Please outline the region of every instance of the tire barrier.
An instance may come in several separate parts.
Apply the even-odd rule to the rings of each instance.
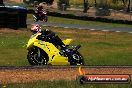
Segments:
[[[16,6],[11,6],[13,7],[9,6],[1,6],[0,9],[0,27],[3,28],[11,28],[15,29],[20,28],[27,28],[26,20],[27,18],[27,9],[22,7]]]

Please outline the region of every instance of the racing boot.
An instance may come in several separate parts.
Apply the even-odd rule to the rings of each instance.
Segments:
[[[60,52],[61,55],[71,55],[71,53],[70,49],[69,49],[64,45],[62,45],[62,48]]]

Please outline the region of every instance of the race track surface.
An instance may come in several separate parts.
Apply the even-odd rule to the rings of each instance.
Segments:
[[[128,28],[124,27],[126,28],[120,27],[113,27],[99,26],[90,26],[86,25],[72,24],[67,24],[57,23],[45,22],[39,21],[35,23],[39,24],[45,26],[59,27],[68,28],[73,28],[82,29],[95,30],[108,31],[121,32],[127,32],[132,33],[132,28]],[[35,22],[30,21],[32,20],[27,20],[27,24],[32,24]]]

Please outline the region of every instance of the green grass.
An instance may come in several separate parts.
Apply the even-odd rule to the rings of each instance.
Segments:
[[[132,28],[132,25],[123,24],[109,23],[104,22],[92,21],[86,21],[73,19],[69,19],[65,18],[55,17],[49,16],[49,22],[61,23],[70,24],[75,24],[84,25],[97,26],[101,26],[114,27],[128,27]]]
[[[59,81],[52,81],[54,82],[46,81],[38,81],[27,83],[15,84],[3,85],[1,86],[6,86],[6,88],[131,88],[132,84],[87,84],[81,85],[76,83],[78,82],[74,81],[67,81],[61,80]]]
[[[132,65],[132,42],[132,34],[128,33],[124,33],[106,32],[94,31],[84,30],[70,29],[58,28],[46,27],[57,33],[61,38],[61,39],[70,38],[74,39],[73,43],[71,44],[74,45],[81,44],[82,46],[79,50],[82,55],[83,55],[86,65]],[[26,58],[27,52],[26,47],[26,43],[27,43],[30,36],[31,36],[31,32],[29,31],[20,31],[6,30],[4,31],[0,30],[0,66],[29,66],[28,62]]]
[[[106,27],[104,26],[109,27],[123,27],[132,28],[132,25],[124,24],[110,23],[95,21],[87,21],[72,19],[62,18],[58,17],[48,16],[48,22],[60,23],[69,24],[77,24],[81,25],[94,26],[101,26]],[[28,18],[32,20],[33,20],[33,16],[30,14],[26,17]]]
[[[25,47],[27,40],[28,42],[28,37],[30,37],[29,33],[30,35],[30,33],[26,31],[22,31],[18,32],[20,31],[16,31],[10,30],[9,33],[7,29],[6,31],[8,32],[1,32],[0,37],[0,42],[1,40],[0,45],[0,65],[3,66],[23,66],[28,65],[28,62],[26,60],[26,56],[27,52]],[[11,32],[12,31],[14,32]]]

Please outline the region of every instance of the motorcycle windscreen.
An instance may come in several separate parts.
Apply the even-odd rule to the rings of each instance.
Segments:
[[[68,45],[74,40],[70,39],[66,39],[64,41],[63,39],[63,43],[66,45]]]
[[[37,33],[37,34],[32,35],[29,40],[27,45],[27,49],[33,48],[32,47],[34,43],[35,42],[39,41],[39,40],[35,38],[39,35],[41,35],[41,33]]]

